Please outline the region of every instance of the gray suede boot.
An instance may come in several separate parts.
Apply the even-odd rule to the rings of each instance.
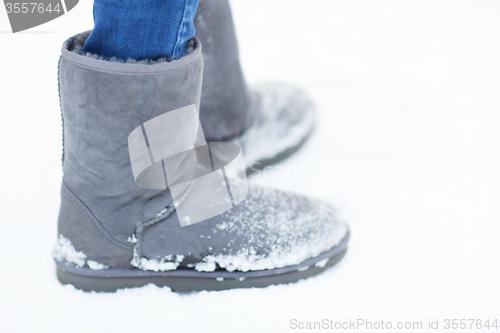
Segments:
[[[346,252],[349,233],[347,225],[337,220],[334,209],[325,203],[301,196],[278,193],[252,186],[245,200],[236,200],[237,187],[246,184],[233,184],[224,172],[223,187],[233,191],[231,200],[221,200],[215,204],[233,203],[231,209],[198,223],[186,226],[178,215],[194,192],[187,186],[174,202],[172,187],[165,189],[169,173],[165,160],[156,159],[156,137],[166,133],[151,125],[151,120],[183,110],[200,110],[203,61],[200,42],[195,38],[191,40],[188,55],[172,62],[136,63],[120,63],[83,56],[78,53],[89,32],[71,38],[64,43],[59,66],[59,82],[64,134],[63,178],[58,226],[58,244],[54,253],[59,281],[65,284],[70,283],[83,290],[108,291],[153,283],[159,286],[168,286],[177,291],[212,290],[245,287],[262,287],[272,284],[293,282],[319,273],[338,262]],[[139,187],[140,171],[159,165],[152,173],[166,181],[155,190]],[[136,149],[131,143],[135,135],[139,136],[143,145],[142,156],[148,160],[144,168],[139,170],[141,147]],[[190,134],[191,142],[186,143],[188,148],[198,147],[203,128]],[[217,163],[216,156],[211,155],[212,170]],[[171,127],[174,131],[182,127],[182,121]],[[175,171],[181,173],[189,168],[180,167]]]
[[[201,0],[195,18],[196,36],[202,43],[205,64],[201,102],[200,118],[207,139],[214,141],[231,140],[241,146],[248,173],[279,161],[293,153],[304,143],[314,127],[314,105],[307,95],[299,89],[283,84],[262,84],[251,88],[247,88],[240,64],[238,46],[232,15],[228,0]]]

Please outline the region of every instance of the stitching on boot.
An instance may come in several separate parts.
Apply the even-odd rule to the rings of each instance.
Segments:
[[[183,195],[180,200],[171,203],[161,211],[152,219],[139,223],[136,227],[135,235],[136,241],[134,245],[134,257],[133,261],[139,261],[144,258],[144,259],[148,259],[142,256],[142,251],[143,235],[144,229],[163,220],[167,218],[174,212],[176,207],[180,206],[184,201],[186,197],[190,194],[192,187],[193,182],[191,180],[188,187]]]
[[[139,260],[143,258],[142,253],[143,234],[144,228],[150,226],[159,222],[167,218],[174,211],[175,207],[173,203],[168,206],[154,218],[150,220],[141,223],[136,226],[135,236],[137,240],[134,247],[134,256],[137,255],[137,259]]]
[[[63,166],[64,162],[65,147],[64,144],[64,118],[62,110],[62,106],[60,88],[60,65],[62,60],[62,56],[60,56],[58,61],[57,78],[58,93],[60,110],[61,115],[62,129],[62,154],[61,163]]]
[[[128,249],[134,247],[127,244],[124,244],[113,238],[105,229],[92,213],[72,192],[64,181],[63,182],[63,187],[68,193],[73,200],[80,205],[96,224],[106,237],[117,245]]]
[[[135,239],[134,245],[133,258],[130,264],[135,267],[140,268],[140,263],[143,258],[147,259],[142,256],[142,250],[143,234],[144,228],[159,222],[167,218],[175,209],[175,205],[173,202],[159,212],[155,218],[140,223],[136,226],[136,230],[134,234],[131,239]]]

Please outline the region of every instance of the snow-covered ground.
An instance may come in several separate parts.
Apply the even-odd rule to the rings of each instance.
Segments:
[[[292,332],[290,321],[318,321],[326,319],[336,322],[364,319],[374,322],[422,321],[426,329],[429,319],[438,321],[443,332],[446,319],[500,320],[500,2],[492,0],[344,1],[322,0],[233,0],[244,67],[250,82],[281,80],[303,85],[317,100],[320,120],[315,134],[300,153],[253,179],[280,188],[291,189],[333,202],[344,220],[349,222],[353,233],[348,254],[340,264],[321,275],[299,283],[252,290],[239,290],[181,295],[153,286],[107,294],[85,293],[58,283],[50,253],[55,245],[61,171],[61,133],[56,74],[60,46],[66,37],[92,27],[91,0],[81,0],[77,7],[59,19],[23,33],[11,35],[4,8],[0,9],[0,164],[2,178],[0,185],[1,260],[0,277],[0,332]]]

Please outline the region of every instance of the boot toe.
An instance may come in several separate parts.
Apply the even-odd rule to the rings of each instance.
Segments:
[[[295,151],[302,145],[313,130],[315,122],[315,109],[314,104],[307,94],[300,89],[289,85],[278,83],[268,83],[254,86],[251,90],[249,117],[247,128],[235,142],[241,146],[247,168],[255,167],[257,169],[261,169],[267,165],[274,163],[286,157]]]
[[[190,268],[202,272],[210,272],[218,270],[246,272],[279,268],[297,265],[307,260],[314,259],[336,247],[348,236],[348,227],[336,217],[335,210],[329,205],[319,200],[311,200],[303,196],[280,193],[273,193],[268,189],[253,187],[245,201],[223,214],[191,226],[181,228],[175,215],[166,221],[149,227],[141,237],[141,258],[136,259],[137,267],[147,270],[159,267],[158,262],[174,261],[175,265],[163,265],[169,269]]]
[[[259,123],[278,123],[288,127],[297,125],[309,119],[306,119],[314,114],[314,104],[310,97],[305,92],[299,88],[294,86],[282,83],[275,83],[271,82],[253,86],[251,89],[251,112],[254,122]]]
[[[222,222],[216,227],[224,230],[237,229],[244,239],[238,248],[232,248],[230,252],[206,256],[202,260],[201,268],[205,262],[213,267],[213,264],[228,271],[244,271],[273,269],[297,265],[307,260],[315,258],[337,246],[348,234],[348,226],[338,219],[333,207],[319,200],[311,200],[303,196],[281,193],[261,196],[249,195],[244,205],[235,213],[227,212]]]

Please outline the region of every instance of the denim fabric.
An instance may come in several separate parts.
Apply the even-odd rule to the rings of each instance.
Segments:
[[[124,60],[128,58],[139,60],[165,58],[170,60],[182,57],[186,52],[186,42],[195,36],[194,20],[199,0],[143,0],[139,1],[127,0],[95,0],[93,9],[94,21],[94,29],[84,45],[83,52],[89,52],[107,58],[115,57]]]

